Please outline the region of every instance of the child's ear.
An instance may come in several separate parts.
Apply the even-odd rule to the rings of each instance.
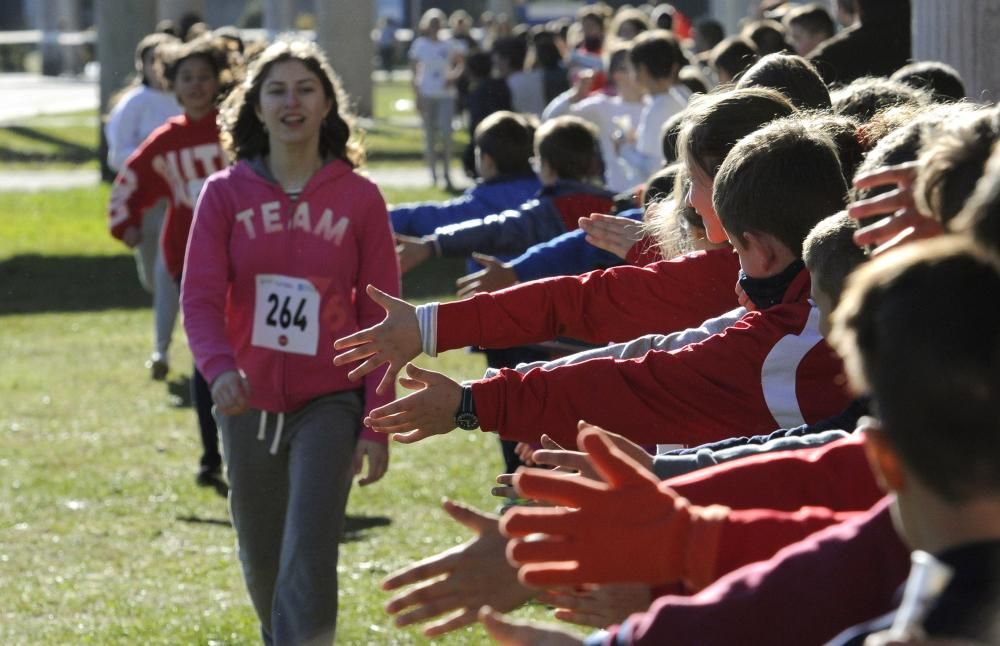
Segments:
[[[882,429],[880,422],[874,418],[866,417],[860,420],[857,432],[863,432],[865,437],[865,452],[870,466],[880,487],[887,492],[897,492],[905,490],[906,480],[899,457],[886,434]]]

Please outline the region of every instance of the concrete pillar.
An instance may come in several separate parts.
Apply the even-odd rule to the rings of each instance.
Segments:
[[[268,34],[268,37],[273,39],[277,35],[294,29],[295,11],[295,4],[294,0],[264,0],[263,25]],[[318,0],[321,4],[324,0]]]
[[[996,63],[1000,56],[1000,3],[995,0],[962,0],[958,2],[941,2],[937,0],[912,0],[913,56],[915,60],[937,60],[954,66],[964,79],[968,95],[972,99],[978,101],[997,101],[1000,97],[1000,66]]]
[[[368,116],[372,114],[373,89],[372,76],[375,51],[371,35],[374,25],[374,3],[354,0],[316,0],[316,41],[325,51],[333,67],[340,76],[346,91],[350,96],[352,109],[359,115]]]
[[[726,36],[737,35],[740,29],[740,21],[752,15],[754,8],[759,4],[754,0],[710,0],[709,5],[708,15],[719,21],[724,27]]]
[[[42,61],[42,73],[46,75],[58,75],[62,73],[76,73],[78,52],[72,48],[60,46],[57,41],[60,32],[72,32],[80,29],[80,8],[77,0],[41,0],[36,7],[37,28],[44,32],[40,46]]]
[[[135,72],[134,59],[135,49],[141,38],[154,30],[157,18],[155,2],[128,0],[96,0],[94,9],[97,32],[97,56],[100,66],[100,114],[106,113],[109,98],[123,86]],[[106,150],[103,131],[101,127],[101,145],[99,153],[104,176],[113,179],[113,175],[106,166]]]

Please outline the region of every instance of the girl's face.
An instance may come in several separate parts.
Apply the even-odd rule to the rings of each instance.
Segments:
[[[156,52],[155,47],[148,47],[142,56],[141,65],[139,71],[148,86],[154,89],[163,89],[162,79],[156,67]]]
[[[266,127],[272,143],[279,142],[288,145],[306,142],[319,136],[322,122],[333,106],[333,101],[326,96],[320,78],[298,60],[288,60],[273,64],[262,83],[257,115]]]
[[[180,104],[188,115],[196,118],[204,115],[213,109],[219,89],[219,82],[213,66],[201,57],[192,57],[181,62],[174,81],[174,91]]]
[[[698,165],[688,163],[687,168],[691,181],[686,202],[701,216],[704,223],[706,236],[709,242],[716,243],[725,243],[728,239],[716,212],[712,201],[713,181]]]

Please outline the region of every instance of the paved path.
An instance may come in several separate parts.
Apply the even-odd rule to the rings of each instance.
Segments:
[[[99,104],[99,91],[97,83],[92,80],[45,76],[17,73],[2,73],[0,77],[0,97],[4,97],[0,104],[0,123],[23,119],[45,114],[54,114],[97,109]]]

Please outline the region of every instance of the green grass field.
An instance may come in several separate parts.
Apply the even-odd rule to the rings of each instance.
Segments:
[[[150,298],[138,287],[131,255],[105,232],[106,188],[0,196],[0,644],[257,644],[256,620],[243,586],[224,500],[193,483],[200,445],[186,390],[191,362],[180,327],[175,338],[169,382],[151,382],[143,365],[152,341]],[[426,644],[417,630],[396,630],[381,608],[387,597],[377,587],[384,574],[466,539],[468,533],[438,509],[444,495],[490,510],[498,505],[488,492],[501,463],[494,436],[455,432],[416,445],[394,447],[389,474],[381,483],[352,493],[340,567],[341,603],[339,644]],[[458,265],[439,265],[407,278],[409,296],[448,298]],[[461,379],[480,376],[484,365],[479,355],[454,352],[419,363]],[[487,639],[477,626],[440,640],[444,644],[480,644]],[[534,606],[520,612],[540,618],[547,611]],[[389,201],[408,199],[409,194],[389,192]]]

